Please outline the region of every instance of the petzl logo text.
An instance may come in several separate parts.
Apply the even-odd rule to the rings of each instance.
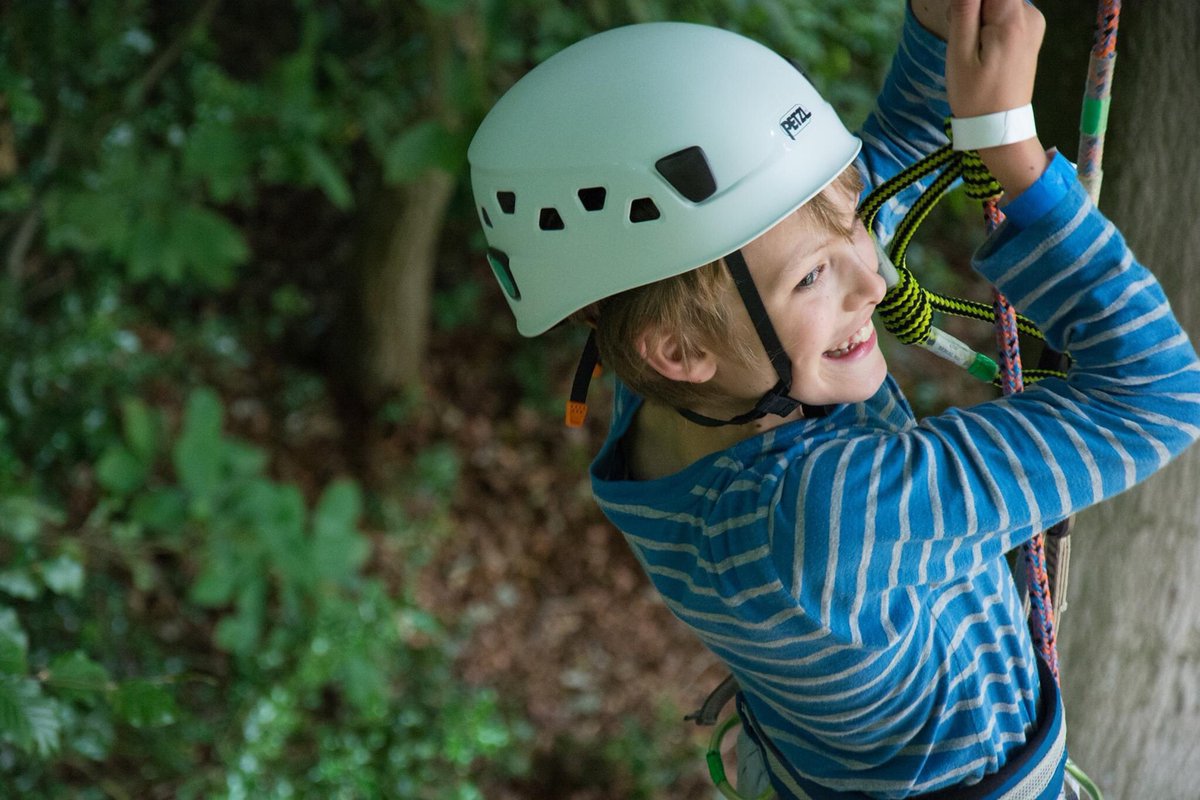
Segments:
[[[812,114],[802,106],[797,105],[780,121],[780,125],[783,130],[790,138],[794,140],[799,132],[811,120]]]

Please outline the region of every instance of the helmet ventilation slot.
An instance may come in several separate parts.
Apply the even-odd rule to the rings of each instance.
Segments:
[[[585,210],[590,212],[603,210],[607,193],[605,187],[591,187],[589,188],[583,188],[578,190],[578,197]]]
[[[551,207],[541,209],[539,217],[539,225],[540,229],[546,231],[559,230],[563,230],[565,226],[560,214],[555,208]]]
[[[490,228],[494,227],[490,217],[485,207],[480,207],[481,218],[483,222],[486,227]]]
[[[663,157],[655,162],[655,168],[664,179],[684,198],[694,203],[698,203],[712,196],[717,191],[716,182],[702,148],[698,146],[692,146]]]
[[[496,195],[498,203],[503,213],[512,215],[511,214],[515,213],[516,196],[514,192],[510,191],[499,191]]]
[[[632,201],[629,212],[629,221],[633,223],[640,223],[659,219],[661,215],[660,211],[651,198],[647,197],[643,197]]]

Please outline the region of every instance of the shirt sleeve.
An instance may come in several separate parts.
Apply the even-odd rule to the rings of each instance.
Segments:
[[[950,114],[945,85],[946,43],[921,25],[907,5],[900,43],[875,105],[858,132],[864,146],[857,162],[866,184],[864,194],[948,142],[944,128],[945,120]],[[876,218],[875,232],[886,242],[898,221],[935,176],[931,176],[902,191],[882,208]]]
[[[794,461],[773,511],[775,522],[796,526],[795,562],[777,566],[811,588],[834,581],[833,593],[875,592],[941,582],[964,576],[1068,515],[1132,487],[1200,438],[1200,372],[1194,347],[1176,320],[1156,278],[1136,261],[1118,230],[1097,211],[1078,182],[1071,179],[1061,200],[1025,228],[1006,221],[979,250],[973,265],[1039,326],[1052,346],[1075,360],[1067,378],[1045,380],[1024,392],[922,420],[908,432],[890,433],[861,429],[822,444]]]
[[[1074,166],[1064,157],[1056,152],[1044,172],[1034,184],[1002,206],[1002,210],[1010,223],[1017,228],[1023,230],[1031,226],[1057,206],[1068,193],[1070,186],[1076,182]]]

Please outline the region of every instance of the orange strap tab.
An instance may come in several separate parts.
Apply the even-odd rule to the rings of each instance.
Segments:
[[[566,408],[565,423],[567,427],[576,428],[582,427],[587,415],[588,409],[586,402],[568,401]]]

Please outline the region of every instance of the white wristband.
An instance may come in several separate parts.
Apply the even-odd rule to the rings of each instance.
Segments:
[[[973,150],[1004,145],[1026,140],[1037,136],[1032,105],[1027,104],[1018,108],[979,116],[962,118],[951,118],[952,146],[955,151]]]

